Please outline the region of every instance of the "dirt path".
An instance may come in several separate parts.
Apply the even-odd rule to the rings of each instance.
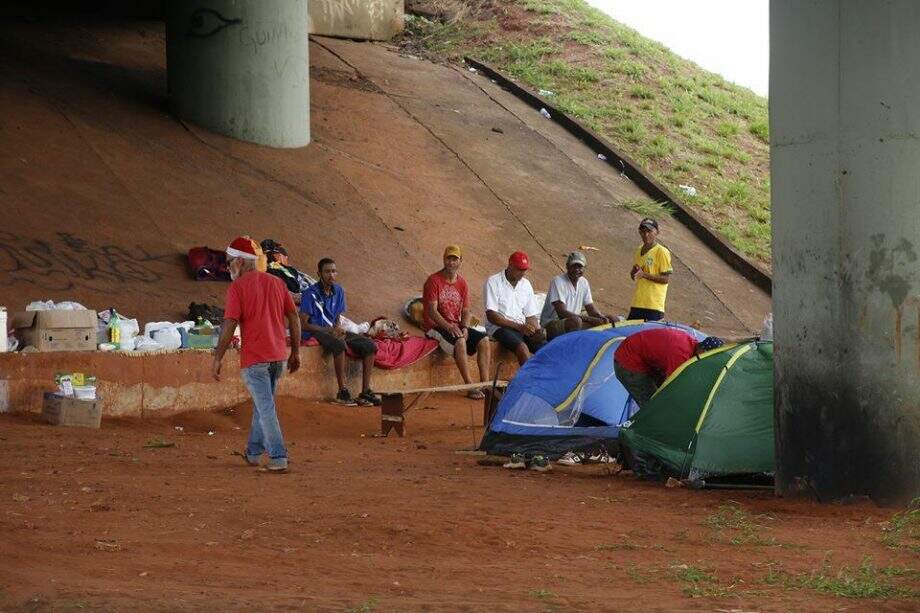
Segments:
[[[163,421],[107,420],[100,431],[49,427],[28,416],[0,417],[0,543],[0,610],[212,610],[225,609],[547,611],[580,610],[916,610],[917,600],[853,600],[834,597],[767,577],[838,571],[841,566],[858,567],[868,555],[876,567],[917,568],[917,556],[882,546],[880,525],[894,512],[863,503],[841,506],[779,500],[768,493],[688,491],[606,474],[602,467],[558,468],[546,475],[477,465],[477,457],[455,453],[475,441],[470,419],[479,420],[480,403],[445,397],[410,415],[406,439],[371,439],[379,423],[379,412],[281,400],[281,414],[293,465],[288,475],[266,475],[245,466],[229,452],[243,445],[250,412],[245,405],[219,414],[185,414]],[[918,586],[915,575],[882,579],[905,589]],[[752,525],[751,532],[727,527],[740,517]],[[154,439],[177,443],[172,448],[143,448]]]

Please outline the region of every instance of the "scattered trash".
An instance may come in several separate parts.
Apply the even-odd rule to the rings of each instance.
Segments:
[[[121,550],[121,546],[117,542],[109,540],[96,540],[94,544],[94,548],[98,550],[103,551],[113,552]]]
[[[580,245],[578,250],[585,251],[599,251],[600,249],[596,247],[587,245]]]
[[[166,441],[157,437],[147,440],[143,446],[145,448],[169,448],[177,446],[175,443]]]
[[[80,488],[82,490],[80,491],[86,493],[90,493],[93,491],[91,487],[85,486],[84,486]]]
[[[139,572],[139,577],[144,577],[148,576],[149,572],[148,571],[144,571],[140,573]]]
[[[601,161],[607,161],[607,157],[603,154],[599,154],[601,153],[597,154],[597,159]]]
[[[665,487],[670,488],[677,488],[684,487],[685,484],[681,481],[670,476],[665,483]]]
[[[213,431],[208,431],[208,436],[214,436],[215,432]]]
[[[686,195],[690,197],[694,197],[697,195],[697,191],[694,187],[687,185],[680,184],[679,187]]]
[[[555,96],[555,94],[553,91],[542,89],[539,90],[539,95],[541,96],[548,97]]]
[[[491,131],[499,134],[504,134],[504,132],[502,129],[497,127],[493,127],[492,129],[491,127]]]
[[[178,432],[182,432],[184,431],[184,427],[180,426],[175,426],[174,430],[175,429]]]
[[[552,119],[552,115],[548,112],[546,108],[541,108],[540,110],[540,114],[546,118],[548,119]]]
[[[471,67],[468,68],[468,71],[473,73],[477,73],[478,72],[476,68],[471,66]]]
[[[405,231],[405,228],[404,228],[400,226],[393,226],[393,229],[399,231]]]

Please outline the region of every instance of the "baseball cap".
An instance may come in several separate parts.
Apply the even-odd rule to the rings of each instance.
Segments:
[[[462,257],[462,253],[460,247],[452,244],[447,246],[444,251],[444,257],[453,256],[460,258]]]
[[[639,228],[645,228],[650,229],[659,230],[659,227],[657,221],[651,218],[645,218],[639,223]]]
[[[586,267],[586,256],[582,252],[578,251],[573,251],[568,255],[566,263],[567,266],[575,263]]]
[[[528,270],[530,267],[529,257],[524,251],[515,251],[509,258],[509,265],[520,270]]]

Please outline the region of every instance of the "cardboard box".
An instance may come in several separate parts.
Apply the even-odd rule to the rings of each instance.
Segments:
[[[91,351],[97,348],[97,313],[91,310],[49,310],[47,311],[27,311],[14,313],[11,323],[22,346],[32,345],[40,351]]]
[[[99,428],[101,423],[101,401],[98,397],[94,400],[82,400],[71,397],[66,397],[56,393],[46,392],[44,396],[42,415],[51,425],[73,426],[95,428]]]

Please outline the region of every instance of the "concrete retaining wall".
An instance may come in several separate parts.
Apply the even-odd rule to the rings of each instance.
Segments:
[[[43,392],[55,390],[54,377],[57,372],[84,372],[98,376],[97,393],[102,398],[104,415],[145,417],[164,416],[191,410],[211,410],[226,407],[248,400],[249,396],[240,379],[238,354],[232,350],[225,356],[221,382],[215,382],[211,375],[212,354],[208,351],[184,350],[171,353],[148,355],[130,355],[100,352],[12,353],[0,354],[0,411],[41,411]],[[462,383],[453,360],[438,350],[411,366],[394,370],[374,369],[373,389],[411,388]],[[331,359],[324,357],[319,347],[308,347],[301,350],[302,367],[298,373],[283,376],[277,393],[310,401],[322,401],[334,396],[336,388]],[[360,390],[360,363],[347,359],[347,378],[353,394]],[[511,354],[495,350],[493,355],[504,363],[501,378],[509,378],[516,370],[516,362]],[[475,364],[471,363],[472,374],[477,373]]]
[[[310,33],[314,34],[344,38],[379,40],[387,40],[402,32],[404,28],[404,0],[309,0]]]

